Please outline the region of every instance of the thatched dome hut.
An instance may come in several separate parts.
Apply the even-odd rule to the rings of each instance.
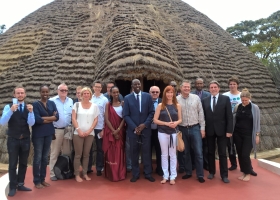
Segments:
[[[89,85],[95,80],[115,80],[124,95],[130,91],[130,81],[134,78],[140,78],[147,92],[150,85],[156,84],[163,87],[171,80],[179,81],[183,79],[193,80],[197,77],[202,77],[207,82],[214,78],[222,84],[222,91],[228,90],[227,81],[232,75],[237,75],[241,81],[240,88],[246,87],[253,93],[253,101],[260,106],[262,115],[261,121],[262,127],[262,135],[260,149],[271,149],[275,147],[280,147],[280,96],[267,70],[253,54],[234,38],[206,16],[180,0],[57,0],[41,8],[27,16],[0,36],[0,110],[11,101],[11,91],[17,83],[22,83],[27,89],[27,102],[31,102],[39,97],[38,89],[41,84],[48,84],[55,95],[55,88],[59,83],[64,82],[68,85],[72,93],[77,85]]]

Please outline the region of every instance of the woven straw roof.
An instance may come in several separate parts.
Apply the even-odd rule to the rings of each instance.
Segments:
[[[262,142],[259,146],[260,149],[269,149],[280,146],[280,97],[272,80],[267,70],[253,54],[234,38],[206,16],[180,0],[57,0],[41,8],[24,18],[0,36],[0,94],[0,110],[11,101],[11,91],[19,82],[26,87],[29,103],[39,98],[38,87],[43,84],[50,85],[53,95],[55,87],[62,82],[66,83],[73,92],[77,85],[89,85],[96,79],[105,80],[131,80],[135,78],[144,77],[148,80],[163,80],[166,84],[171,80],[194,79],[198,77],[204,78],[206,82],[214,78],[221,83],[222,91],[228,90],[227,79],[233,75],[237,75],[241,81],[240,88],[247,87],[253,95],[253,101],[260,106],[262,115]]]

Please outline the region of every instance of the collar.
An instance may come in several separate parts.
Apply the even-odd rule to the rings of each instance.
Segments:
[[[219,96],[219,93],[215,96],[216,98],[217,100]],[[211,98],[213,98],[213,95],[211,95]]]
[[[91,96],[96,98],[100,98],[105,95],[102,94],[104,93],[100,93],[101,94],[99,96],[97,96],[94,94]]]
[[[134,92],[133,92],[135,97],[137,97],[137,95],[142,96],[141,95],[141,89],[140,92],[137,94]]]

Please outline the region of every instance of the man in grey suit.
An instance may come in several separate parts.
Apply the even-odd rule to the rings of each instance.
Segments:
[[[130,94],[125,96],[124,101],[123,115],[127,125],[127,132],[129,139],[132,164],[132,174],[133,176],[130,181],[135,183],[139,178],[140,174],[139,163],[139,159],[140,143],[142,146],[142,155],[143,159],[144,169],[145,178],[149,180],[150,182],[154,182],[156,180],[151,176],[152,170],[151,143],[151,124],[154,114],[154,107],[151,95],[147,93],[141,91],[141,82],[137,79],[132,80],[132,86],[133,92]]]
[[[211,95],[210,94],[210,93],[204,90],[203,91],[204,85],[204,80],[201,78],[197,78],[195,81],[195,90],[190,93],[198,95],[201,100]],[[207,170],[209,169],[208,164],[208,149],[207,142],[206,138],[202,138],[203,157],[203,166],[205,170]],[[192,160],[194,160],[193,157],[193,152],[192,155]]]

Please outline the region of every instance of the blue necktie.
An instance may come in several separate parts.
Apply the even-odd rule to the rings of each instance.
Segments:
[[[19,111],[22,113],[23,112],[22,105],[21,103],[19,106]]]
[[[140,104],[139,95],[138,93],[136,99],[137,103],[137,107],[140,113]]]

